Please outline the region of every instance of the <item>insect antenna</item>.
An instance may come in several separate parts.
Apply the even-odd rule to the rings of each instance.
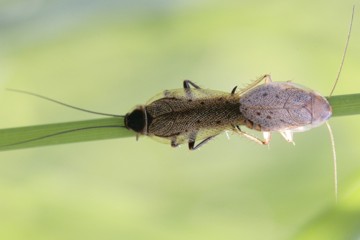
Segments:
[[[331,91],[329,95],[329,97],[331,97],[336,87],[342,70],[346,55],[349,43],[352,30],[353,21],[354,17],[355,9],[355,5],[353,5],[351,18],[350,22],[349,29],[348,33],[344,50],[341,62],[336,79]]]
[[[7,88],[6,90],[15,92],[29,95],[37,97],[54,103],[71,108],[77,110],[89,113],[100,115],[116,117],[124,117],[124,115],[111,114],[107,113],[98,112],[82,108],[81,108],[67,104],[51,98],[27,91],[15,89]]]
[[[325,122],[329,132],[332,148],[333,159],[334,177],[334,184],[335,198],[336,203],[338,199],[338,184],[337,167],[337,162],[334,137],[330,124],[329,124],[328,121]]]
[[[53,137],[74,132],[88,130],[92,129],[107,128],[125,128],[125,126],[123,125],[110,125],[106,126],[92,126],[73,129],[66,130],[57,132],[50,134],[34,138],[18,142],[0,146],[0,148],[4,147],[8,147],[18,145],[32,142],[37,141],[44,139]],[[98,112],[82,108],[67,104],[51,98],[27,91],[15,89],[7,88],[6,90],[10,91],[29,95],[37,97],[57,104],[74,109],[76,110],[94,114],[107,116],[116,117],[126,117],[123,115],[112,114],[106,113]]]
[[[331,97],[336,87],[343,67],[348,47],[352,30],[353,21],[355,12],[355,5],[353,5],[351,18],[347,37],[343,54],[338,72],[333,86],[329,95],[329,97]],[[337,163],[335,143],[334,136],[330,125],[327,120],[326,123],[325,121],[326,125],[327,126],[330,137],[332,149],[333,158],[334,178],[334,184],[335,200],[337,203],[338,197],[338,184]]]

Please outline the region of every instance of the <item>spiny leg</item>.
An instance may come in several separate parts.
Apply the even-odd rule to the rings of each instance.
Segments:
[[[197,89],[201,89],[198,85],[189,80],[184,80],[183,83],[183,87],[186,89],[190,89],[190,85]]]
[[[295,142],[293,140],[293,132],[289,130],[285,130],[287,131],[280,131],[280,133],[284,138],[287,142],[292,143],[294,146],[295,144]]]
[[[272,82],[271,77],[269,74],[264,74],[266,75],[262,75],[262,76],[251,83],[243,89],[238,92],[238,94],[242,94],[247,91],[259,84],[260,82],[265,81],[265,83],[269,83]]]
[[[263,136],[265,144],[268,145],[270,143],[271,137],[271,133],[267,131],[263,131],[262,134],[263,132]]]
[[[190,133],[188,143],[189,150],[195,150],[197,149],[208,142],[209,141],[217,135],[210,136],[205,139],[199,143],[200,144],[195,145],[196,138],[198,133],[198,131],[193,131],[195,132]]]
[[[200,87],[191,81],[189,80],[184,80],[183,85],[186,95],[188,99],[192,99],[193,95],[192,97],[191,89],[190,85],[194,87],[196,89],[201,89]]]
[[[231,95],[234,95],[236,91],[237,87],[236,85],[232,90],[231,93]]]
[[[263,78],[266,84],[267,83],[271,83],[272,82],[271,75],[269,74],[265,74],[263,77]]]
[[[236,133],[237,133],[248,138],[249,139],[261,145],[268,145],[270,141],[271,137],[271,136],[270,132],[263,132],[264,134],[264,140],[258,138],[245,132],[241,130],[239,126],[233,126]]]
[[[216,136],[211,136],[205,139],[195,146],[195,140],[189,140],[188,144],[189,150],[195,150],[202,146],[215,137]]]

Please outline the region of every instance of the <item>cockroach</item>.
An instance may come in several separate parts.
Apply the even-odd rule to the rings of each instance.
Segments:
[[[125,126],[140,135],[145,135],[169,140],[173,148],[181,144],[187,142],[190,150],[195,150],[225,130],[229,130],[244,136],[260,144],[269,144],[271,132],[280,132],[288,142],[293,142],[292,133],[303,131],[319,126],[331,116],[331,107],[325,97],[311,90],[289,82],[272,82],[270,75],[264,75],[243,90],[236,92],[236,87],[229,93],[201,88],[190,80],[184,80],[184,89],[166,90],[157,100],[153,100],[149,104],[139,106],[125,116]],[[263,132],[264,141],[243,131],[239,126],[244,126],[248,128]],[[265,84],[257,85],[264,80]],[[195,141],[202,141],[196,145]]]

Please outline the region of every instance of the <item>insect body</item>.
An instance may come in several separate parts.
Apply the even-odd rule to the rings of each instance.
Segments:
[[[322,124],[331,116],[331,107],[325,98],[311,90],[309,90],[289,82],[272,82],[269,75],[264,75],[242,91],[236,92],[236,87],[229,93],[218,91],[203,89],[188,80],[184,80],[184,89],[167,90],[157,99],[144,106],[139,106],[125,116],[125,126],[139,134],[151,136],[169,140],[173,148],[183,143],[187,142],[190,150],[194,150],[201,146],[220,133],[226,130],[230,130],[261,144],[268,144],[271,136],[270,132],[280,132],[288,142],[293,142],[292,133],[304,131]],[[264,133],[264,141],[241,130],[242,125]],[[202,141],[195,146],[195,141]],[[264,84],[258,85],[263,80]]]

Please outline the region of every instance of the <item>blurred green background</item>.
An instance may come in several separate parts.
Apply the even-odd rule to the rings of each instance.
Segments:
[[[339,205],[334,205],[333,169],[330,140],[325,126],[295,135],[296,146],[287,143],[275,133],[269,149],[234,135],[229,141],[223,134],[195,152],[188,151],[186,146],[176,149],[144,137],[137,142],[131,138],[55,146],[0,153],[0,239],[246,239],[358,239],[360,235],[360,179],[359,116],[331,118],[337,148],[339,183]],[[0,6],[0,128],[90,119],[99,117],[69,109],[29,96],[3,91],[7,87],[33,91],[81,107],[98,111],[124,114],[137,104],[142,104],[164,89],[180,88],[184,79],[190,79],[205,88],[229,91],[236,85],[243,86],[264,73],[271,73],[274,81],[292,80],[327,95],[330,91],[339,66],[350,21],[352,5],[357,4],[351,40],[345,65],[335,94],[359,93],[360,39],[360,1],[244,1],[136,0],[132,1],[38,0],[2,0]]]

